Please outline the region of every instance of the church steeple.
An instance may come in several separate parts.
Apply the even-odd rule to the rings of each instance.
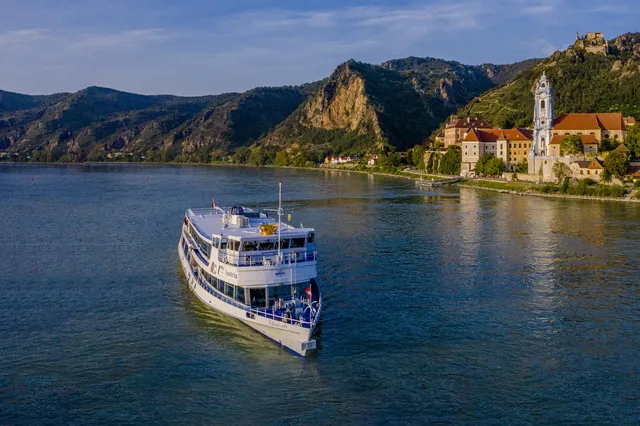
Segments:
[[[532,148],[532,152],[536,155],[548,155],[548,145],[551,140],[554,116],[553,96],[550,82],[544,71],[537,83],[535,93],[534,126],[534,139]]]

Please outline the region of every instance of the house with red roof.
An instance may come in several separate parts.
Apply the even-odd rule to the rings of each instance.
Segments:
[[[463,140],[472,129],[491,129],[492,126],[483,119],[478,117],[459,118],[455,116],[452,116],[449,123],[446,126],[444,130],[444,148],[454,145],[460,146]]]
[[[462,164],[461,171],[469,172],[475,169],[475,165],[482,155],[487,153],[491,153],[495,156],[502,159],[505,163],[507,170],[511,171],[515,171],[517,164],[527,159],[528,152],[531,150],[533,134],[530,129],[507,129],[491,128],[489,129],[471,129],[467,134],[462,142]]]

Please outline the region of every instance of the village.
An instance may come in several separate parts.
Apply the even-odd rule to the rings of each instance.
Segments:
[[[535,101],[532,125],[528,128],[500,128],[492,126],[480,116],[451,116],[425,152],[421,168],[430,173],[432,168],[425,166],[444,156],[453,147],[460,149],[459,172],[461,177],[472,179],[487,176],[507,182],[554,183],[558,184],[567,179],[577,181],[586,179],[593,183],[607,183],[617,185],[640,179],[640,161],[633,161],[632,154],[626,145],[627,134],[636,123],[636,118],[617,112],[576,113],[555,115],[553,87],[546,73],[542,72],[536,84],[534,94]],[[351,156],[330,156],[325,159],[324,166],[350,166],[366,164],[367,169],[376,169],[380,155],[369,154],[363,157]],[[608,47],[602,33],[588,33],[582,37],[576,34],[576,41],[591,53],[606,55]],[[489,170],[483,167],[490,162],[498,165]],[[401,151],[398,158],[405,158],[409,153]]]

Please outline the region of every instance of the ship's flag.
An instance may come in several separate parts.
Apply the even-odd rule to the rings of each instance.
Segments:
[[[290,221],[291,223],[292,213],[292,212],[289,212],[287,218],[289,223]]]
[[[213,198],[212,200],[212,205],[211,205],[212,207],[210,208],[214,209],[216,208],[215,206],[215,202]]]
[[[312,298],[312,294],[311,287],[308,287],[305,291],[305,292],[308,296],[309,300],[310,299]]]

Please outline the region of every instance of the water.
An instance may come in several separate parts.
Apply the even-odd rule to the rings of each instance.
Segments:
[[[591,423],[634,424],[640,416],[640,271],[640,205],[519,197],[467,189],[446,188],[427,192],[404,180],[347,173],[222,167],[156,167],[134,166],[0,167],[0,424],[93,424],[116,423],[249,424],[381,424],[427,423],[454,424]],[[177,261],[177,246],[184,209],[216,203],[272,207],[277,199],[277,180],[283,179],[286,207],[294,209],[293,222],[315,227],[320,256],[319,271],[325,306],[318,336],[319,351],[306,359],[296,357],[246,327],[206,309],[187,289]]]

